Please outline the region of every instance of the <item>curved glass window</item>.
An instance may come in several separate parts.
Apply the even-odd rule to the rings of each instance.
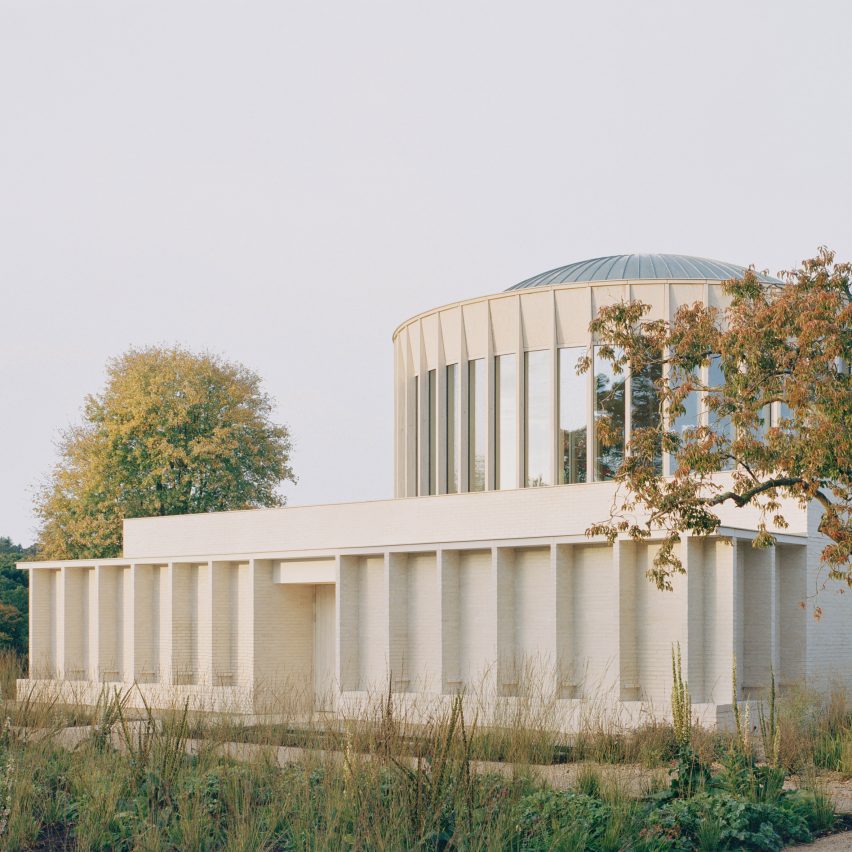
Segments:
[[[517,403],[516,395],[517,381],[517,361],[515,353],[495,357],[495,456],[496,472],[495,483],[497,489],[510,489],[518,487],[517,470]]]
[[[420,386],[419,381],[419,376],[414,376],[413,380],[414,420],[414,427],[413,431],[414,439],[414,463],[413,467],[415,483],[414,494],[418,496],[421,494],[420,463],[420,424],[419,419],[420,409],[419,390]]]
[[[457,493],[460,489],[460,455],[461,433],[461,418],[459,368],[459,364],[451,364],[446,366],[446,386],[447,472],[447,493]]]
[[[683,401],[684,412],[673,419],[671,426],[671,430],[677,434],[683,441],[689,431],[699,426],[699,391],[691,391]],[[672,454],[670,457],[670,471],[673,475],[678,468],[676,456]],[[678,388],[682,383],[674,385]]]
[[[638,429],[658,429],[661,422],[661,414],[660,401],[657,384],[662,377],[662,365],[660,361],[648,365],[641,371],[632,375],[631,382],[631,431]],[[658,437],[657,445],[653,459],[654,470],[658,474],[662,474],[662,446],[661,441]]]
[[[551,465],[552,450],[551,411],[551,350],[525,352],[525,466],[527,487],[534,487],[552,484]]]
[[[428,370],[428,471],[429,495],[437,494],[437,383],[435,370]]]
[[[585,347],[571,347],[559,349],[558,375],[559,379],[559,433],[561,464],[561,484],[587,482],[587,454],[588,375],[577,375],[577,365],[579,360],[585,353]]]
[[[772,419],[772,404],[766,404],[761,409],[759,415],[760,419],[754,432],[754,437],[764,441],[768,434]]]
[[[773,405],[771,414],[772,420],[771,426],[789,429],[792,425],[793,421],[793,412],[786,401],[781,401]]]
[[[716,411],[708,410],[708,426],[716,434],[725,438],[730,442],[734,440],[734,432],[733,425],[729,416],[721,415]],[[725,383],[725,377],[721,365],[720,355],[713,355],[710,360],[708,371],[708,388],[721,388]],[[729,459],[721,468],[728,469],[732,468],[732,463]]]
[[[486,484],[486,441],[487,419],[486,374],[484,359],[476,359],[468,362],[469,383],[468,392],[468,471],[470,491],[484,491]]]
[[[610,361],[599,356],[600,347],[596,346],[594,350],[595,450],[595,481],[609,480],[614,477],[624,458],[625,432],[625,390],[626,378],[624,373],[616,374]],[[598,426],[604,420],[608,422],[610,435],[606,438]]]

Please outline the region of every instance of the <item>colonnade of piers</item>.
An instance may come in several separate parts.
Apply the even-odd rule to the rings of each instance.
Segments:
[[[658,545],[619,540],[613,546],[573,540],[517,540],[489,546],[469,542],[318,554],[234,555],[201,560],[100,560],[30,565],[30,677],[18,686],[73,684],[92,696],[105,685],[137,686],[148,701],[172,701],[175,695],[190,695],[205,707],[256,712],[267,708],[275,693],[286,693],[305,709],[340,710],[352,699],[391,688],[410,700],[476,691],[512,698],[528,691],[566,701],[650,702],[664,707],[670,688],[672,646],[679,645],[693,701],[698,705],[730,705],[732,660],[739,661],[741,697],[764,695],[773,672],[780,684],[800,682],[804,675],[804,614],[798,604],[805,592],[805,547],[787,544],[767,549],[752,549],[748,538],[685,538],[679,550],[687,574],[675,576],[672,592],[660,592],[644,577]]]

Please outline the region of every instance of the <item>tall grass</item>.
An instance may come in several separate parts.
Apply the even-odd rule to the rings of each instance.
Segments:
[[[580,720],[578,733],[566,738],[549,709],[517,695],[493,713],[464,694],[430,713],[413,712],[408,702],[389,690],[374,700],[361,720],[317,716],[308,727],[296,713],[273,723],[241,725],[230,716],[195,714],[185,701],[165,711],[131,710],[127,691],[103,693],[97,707],[73,707],[25,696],[21,702],[4,701],[0,739],[0,849],[67,847],[83,849],[539,849],[646,850],[712,848],[736,829],[748,836],[750,821],[787,819],[799,834],[831,824],[832,804],[816,778],[809,791],[779,810],[708,790],[678,798],[663,788],[665,773],[686,736],[700,760],[722,756],[732,741],[688,722],[688,693],[681,674],[679,694],[683,712],[676,728],[652,718],[635,731],[594,712]],[[793,728],[804,745],[810,730],[820,737],[849,735],[849,716],[837,697],[822,699],[831,722],[797,694],[798,710],[779,700],[776,723],[781,732],[779,762],[794,742]],[[556,789],[536,767],[561,762],[578,764],[564,772],[567,789]],[[641,764],[645,784],[630,786],[612,764]],[[75,745],[67,726],[86,726],[86,736]],[[808,764],[815,773],[818,748],[813,744]],[[18,672],[0,671],[1,683]],[[803,744],[795,759],[806,760]]]
[[[788,692],[779,707],[779,725],[780,737],[779,760],[789,771],[799,773],[807,772],[810,767],[838,772],[845,778],[852,778],[852,708],[843,689],[833,688],[827,695],[803,688],[797,688]]]

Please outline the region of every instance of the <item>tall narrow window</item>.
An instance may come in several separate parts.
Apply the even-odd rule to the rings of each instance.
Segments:
[[[759,416],[760,419],[755,432],[755,437],[765,441],[772,421],[772,404],[766,404],[761,409]]]
[[[708,426],[712,431],[730,441],[734,439],[734,432],[733,425],[729,416],[721,414],[717,411],[708,409]],[[725,383],[725,377],[722,369],[720,356],[715,355],[711,357],[708,369],[708,385],[710,389],[723,387]],[[730,469],[732,465],[730,460],[723,465],[721,469]]]
[[[588,375],[578,375],[576,371],[579,359],[585,354],[585,347],[572,347],[559,349],[559,434],[561,458],[561,482],[565,484],[587,482],[587,418],[588,410],[587,389]]]
[[[429,470],[428,474],[429,488],[429,494],[437,494],[437,391],[436,370],[428,370],[428,460]]]
[[[552,445],[552,433],[550,425],[551,411],[551,352],[547,350],[525,352],[525,467],[527,488],[552,484],[551,467]]]
[[[660,402],[657,384],[662,376],[662,363],[658,361],[647,365],[643,370],[633,374],[631,382],[631,431],[639,429],[651,429],[658,430],[661,422]],[[658,435],[653,458],[653,466],[656,473],[662,474],[662,443]]]
[[[414,386],[413,390],[414,406],[414,463],[413,467],[415,483],[414,494],[418,496],[421,494],[420,465],[420,421],[419,376],[415,376],[413,380]]]
[[[459,368],[459,364],[451,364],[446,367],[446,398],[447,492],[454,493],[460,491],[460,455],[461,433],[461,418]]]
[[[612,362],[599,356],[599,347],[595,346],[594,355],[595,407],[595,479],[599,481],[612,479],[623,461],[625,437],[625,374],[615,374]],[[607,435],[602,427],[604,421],[607,425]]]
[[[677,434],[681,441],[687,440],[691,431],[699,426],[699,394],[698,390],[692,390],[683,400],[683,413],[676,416],[671,425],[671,430]],[[673,475],[677,471],[677,465],[676,455],[670,455],[670,470]],[[686,382],[673,380],[673,387],[679,387]],[[693,375],[692,380],[696,379]]]
[[[487,419],[486,372],[484,359],[475,359],[468,363],[469,377],[468,422],[469,491],[484,491],[486,486],[486,441]]]
[[[793,412],[786,401],[781,401],[772,406],[771,417],[771,426],[782,428],[789,430],[792,426],[793,420]]]
[[[495,406],[496,417],[495,426],[495,439],[496,489],[510,489],[518,487],[517,470],[517,401],[516,397],[517,379],[517,360],[514,353],[495,357],[495,389],[496,393]]]

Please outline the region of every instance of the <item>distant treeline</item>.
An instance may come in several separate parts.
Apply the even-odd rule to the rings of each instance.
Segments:
[[[21,653],[26,653],[28,644],[28,578],[26,573],[17,569],[14,563],[34,557],[34,547],[26,548],[13,543],[9,537],[0,537],[0,648],[11,648]]]

